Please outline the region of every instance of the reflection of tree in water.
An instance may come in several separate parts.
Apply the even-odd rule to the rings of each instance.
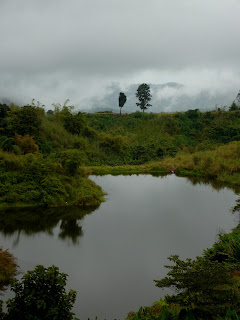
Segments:
[[[232,208],[232,212],[235,213],[239,213],[239,222],[240,220],[240,198],[236,201],[236,205]]]
[[[211,185],[213,189],[219,191],[222,189],[227,188],[232,189],[235,194],[239,195],[240,191],[240,187],[238,185],[234,185],[220,182],[215,180],[216,179],[209,179],[201,177],[187,177],[187,180],[191,182],[193,186],[194,185],[200,184],[203,185]],[[238,220],[240,225],[240,197],[236,202],[235,206],[231,210],[233,214],[239,213],[239,215]]]
[[[82,227],[83,226],[79,225],[79,221],[74,219],[70,219],[72,220],[62,220],[60,226],[61,231],[59,234],[59,238],[63,239],[64,240],[67,238],[71,238],[73,244],[77,244],[78,239],[83,235]]]
[[[204,185],[211,185],[211,187],[215,190],[219,191],[225,188],[228,188],[234,191],[235,194],[239,194],[240,192],[240,186],[235,185],[227,183],[220,182],[215,179],[211,179],[203,177],[190,176],[188,177],[184,177],[189,181],[190,181],[192,185],[199,185],[197,184]]]
[[[187,177],[183,177],[189,181],[193,186],[196,185],[210,185],[214,190],[219,191],[225,188],[228,188],[232,190],[235,194],[239,195],[240,193],[240,186],[238,185],[232,185],[234,184],[220,182],[215,179],[212,178],[212,179],[204,177],[194,176],[185,176]],[[232,213],[239,213],[238,221],[240,226],[240,197],[236,202],[235,206],[232,209]],[[163,178],[166,176],[164,175],[159,175],[158,173],[154,174],[152,173],[151,175],[156,177]]]
[[[11,236],[15,235],[14,245],[17,245],[20,239],[20,235],[23,234],[29,236],[42,232],[46,233],[51,236],[53,235],[53,230],[60,221],[60,229],[59,238],[66,240],[70,239],[73,244],[77,244],[77,240],[83,235],[82,227],[80,222],[84,217],[85,215],[90,214],[98,208],[98,206],[92,206],[84,208],[74,207],[68,207],[45,209],[40,208],[8,209],[0,211],[0,231],[6,236]]]

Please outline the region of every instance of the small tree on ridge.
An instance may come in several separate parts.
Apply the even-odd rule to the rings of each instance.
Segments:
[[[151,100],[152,96],[150,92],[150,86],[147,84],[144,83],[140,85],[139,86],[136,93],[136,97],[137,97],[139,101],[140,102],[135,104],[140,107],[143,111],[147,109],[151,106],[153,105],[149,104],[150,100]]]
[[[121,116],[121,110],[125,103],[127,99],[126,95],[122,92],[120,92],[119,95],[119,100],[120,114]]]

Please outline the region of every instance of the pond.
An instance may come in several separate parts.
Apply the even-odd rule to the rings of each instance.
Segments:
[[[238,197],[231,189],[215,187],[209,184],[192,182],[188,179],[170,175],[163,177],[154,177],[150,175],[114,176],[107,175],[90,177],[107,192],[106,201],[99,206],[86,209],[77,208],[12,210],[0,212],[0,238],[3,249],[9,249],[17,258],[22,271],[32,270],[37,264],[42,264],[47,267],[53,264],[59,267],[60,271],[69,274],[68,287],[78,292],[73,312],[82,320],[98,317],[98,319],[124,319],[128,312],[137,310],[140,306],[149,305],[158,300],[164,295],[161,289],[155,287],[153,280],[162,278],[168,272],[164,267],[168,262],[167,257],[173,254],[179,254],[181,258],[193,258],[200,254],[216,240],[218,232],[223,229],[228,232],[237,225],[238,219],[230,212]]]

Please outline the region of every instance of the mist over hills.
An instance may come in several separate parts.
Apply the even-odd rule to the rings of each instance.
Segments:
[[[149,84],[151,90],[152,98],[151,102],[152,106],[149,110],[149,112],[164,112],[185,111],[189,109],[212,110],[218,107],[228,106],[232,103],[236,96],[236,92],[224,92],[209,90],[202,90],[195,88],[190,88],[181,84],[173,82],[162,84]],[[81,110],[89,112],[94,112],[106,110],[111,110],[114,112],[119,112],[118,101],[119,92],[124,92],[127,97],[127,101],[123,107],[122,112],[129,113],[140,109],[136,105],[137,100],[135,94],[139,85],[140,84],[134,84],[124,87],[117,83],[113,83],[111,86],[107,87],[107,92],[101,97],[94,97],[89,99],[85,102],[86,108],[80,108]]]
[[[170,83],[158,84],[149,84],[151,89],[152,99],[150,102],[153,105],[146,111],[155,113],[164,112],[168,112],[185,111],[191,109],[199,109],[203,111],[216,109],[217,108],[226,106],[226,111],[236,97],[237,93],[234,89],[219,90],[221,89],[202,89],[186,86],[182,84],[174,82],[168,82]],[[141,110],[136,105],[137,99],[135,95],[139,84],[132,84],[124,86],[119,83],[113,83],[105,88],[101,95],[86,98],[83,100],[74,99],[80,103],[74,103],[75,111],[88,112],[95,112],[107,110],[111,110],[114,112],[119,112],[118,99],[120,92],[124,92],[127,97],[127,100],[122,110],[123,113],[129,113]],[[21,99],[1,96],[0,99],[0,103],[9,105],[13,103],[20,106],[31,103],[31,100],[22,101]],[[53,109],[52,103],[45,103],[45,110]],[[70,98],[69,106],[72,102],[71,96],[59,102],[63,105],[64,101],[68,98]]]

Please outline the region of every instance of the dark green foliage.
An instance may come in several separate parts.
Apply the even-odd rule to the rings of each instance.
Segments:
[[[194,120],[199,118],[201,114],[200,115],[199,109],[191,110],[191,109],[187,111],[186,110],[185,114],[189,119]]]
[[[63,167],[63,168],[67,171],[65,172],[71,176],[77,175],[76,174],[79,166],[85,164],[83,163],[87,161],[86,155],[83,152],[76,149],[68,149],[70,150],[63,151],[59,153],[59,159]]]
[[[142,117],[147,116],[145,115],[139,111],[135,111],[137,112],[132,113],[130,116],[137,119],[138,118],[144,118]]]
[[[9,106],[8,106],[5,104],[0,104],[0,121],[7,116],[9,110],[10,110]]]
[[[212,248],[205,250],[205,257],[213,261],[217,261],[221,262],[224,261],[234,263],[236,263],[240,261],[240,224],[229,233],[227,234],[219,234],[219,238],[217,242],[215,242]]]
[[[36,155],[30,154],[18,156],[11,154],[0,152],[0,202],[2,206],[11,206],[15,205],[28,206],[34,206],[39,205],[45,207],[72,205],[84,205],[99,204],[102,200],[103,193],[100,187],[96,186],[93,182],[83,177],[87,174],[85,169],[80,170],[79,165],[82,160],[82,152],[78,150],[66,150],[58,160],[44,159],[41,154]],[[72,176],[77,173],[75,177]],[[63,168],[61,163],[63,163]]]
[[[150,91],[150,86],[148,84],[142,83],[144,84],[139,85],[138,90],[137,88],[136,96],[139,101],[140,102],[135,104],[140,107],[140,108],[144,113],[144,110],[148,109],[151,105],[149,103],[152,97]]]
[[[239,108],[235,102],[236,101],[234,101],[229,108],[229,111],[232,111],[239,110]]]
[[[135,164],[142,164],[147,162],[156,157],[154,153],[155,152],[154,147],[154,146],[149,145],[147,146],[141,145],[137,145],[131,148],[131,157],[134,161]]]
[[[0,136],[3,135],[7,135],[9,134],[7,117],[10,110],[9,106],[8,106],[5,104],[0,104]]]
[[[83,116],[81,112],[79,112],[76,114],[74,114],[74,115],[69,112],[68,114],[64,116],[63,121],[65,129],[69,132],[73,134],[79,134],[83,131],[84,127],[84,120]]]
[[[171,296],[167,295],[164,300],[168,303],[177,303],[182,307],[191,309],[193,311],[197,318],[207,319],[214,315],[219,315],[223,316],[229,307],[240,313],[240,297],[239,284],[234,278],[234,272],[240,268],[240,263],[235,263],[237,264],[214,261],[201,257],[197,257],[196,260],[187,259],[186,261],[180,260],[178,256],[176,255],[168,258],[175,264],[170,266],[165,266],[169,269],[168,276],[160,280],[156,280],[156,286],[162,288],[169,287],[174,289],[178,294]]]
[[[21,135],[25,135],[27,134],[31,136],[37,137],[40,129],[41,120],[40,117],[41,109],[33,106],[29,106],[24,106],[18,110],[12,112],[12,126],[13,124],[12,131],[13,129],[15,133],[17,133]]]
[[[169,306],[165,301],[161,301],[153,304],[153,306],[149,307],[140,308],[138,312],[130,312],[128,315],[127,320],[214,320],[212,319],[221,320],[239,320],[239,317],[235,311],[229,308],[227,310],[223,317],[219,316],[215,316],[211,317],[204,316],[204,318],[198,316],[194,314],[192,310],[185,309],[173,304]]]
[[[109,152],[112,153],[112,152],[120,155],[123,155],[127,148],[127,142],[125,138],[119,135],[101,134],[99,138],[100,138],[100,146],[109,153]]]
[[[15,140],[14,138],[7,138],[2,142],[1,147],[3,151],[13,152],[14,150]]]
[[[7,301],[7,311],[3,318],[5,320],[14,320],[18,319],[27,320],[68,320],[73,319],[73,314],[71,310],[76,298],[76,292],[72,290],[67,294],[65,290],[67,275],[63,273],[60,273],[58,268],[54,266],[47,268],[39,265],[32,271],[28,271],[23,277],[21,282],[17,280],[14,281],[11,286],[11,290],[15,293],[15,297]]]
[[[92,128],[88,126],[85,126],[83,129],[82,133],[84,137],[86,137],[90,139],[93,139],[98,137],[98,135],[97,131]]]
[[[182,309],[180,312],[175,312],[175,310],[171,308],[169,308],[166,304],[160,307],[156,313],[155,307],[156,303],[154,306],[150,307],[140,308],[138,312],[132,314],[132,313],[129,314],[127,319],[132,320],[196,320],[191,310]]]
[[[211,127],[206,130],[208,130],[208,134],[211,139],[216,141],[220,143],[224,143],[225,144],[232,141],[236,141],[240,140],[240,131],[239,126],[229,124],[225,126],[220,126],[216,124],[217,125],[212,125]]]
[[[153,119],[157,117],[157,115],[153,113],[148,113],[146,114],[139,111],[137,111],[135,112],[130,114],[130,117],[138,119],[140,118],[141,119],[148,120]]]
[[[45,141],[39,145],[41,153],[44,155],[48,155],[52,153],[54,151],[51,141]]]
[[[50,176],[46,176],[46,178],[42,179],[41,182],[41,188],[42,190],[39,196],[41,199],[40,206],[46,207],[50,206],[55,203],[59,203],[63,202],[63,199],[67,199],[68,198],[68,194],[63,183],[58,177]]]

